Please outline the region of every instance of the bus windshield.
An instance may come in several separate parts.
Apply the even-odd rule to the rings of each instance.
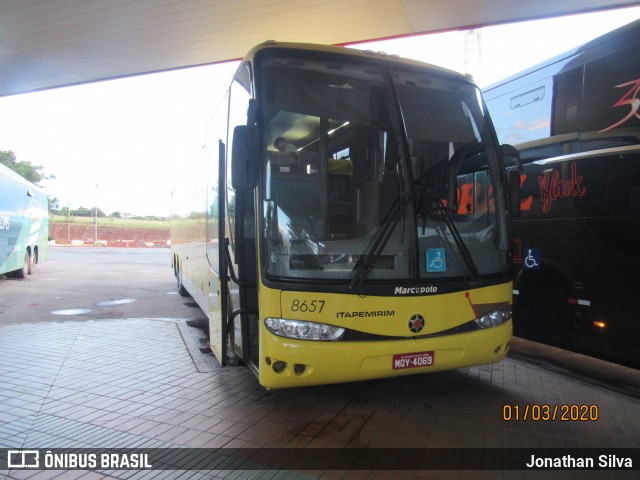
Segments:
[[[256,73],[264,132],[262,185],[264,256],[265,273],[273,278],[345,281],[353,288],[375,280],[470,279],[477,282],[486,276],[508,272],[508,239],[500,165],[478,88],[463,79],[434,71],[404,67],[388,68],[328,57],[306,58],[278,55],[259,62]]]

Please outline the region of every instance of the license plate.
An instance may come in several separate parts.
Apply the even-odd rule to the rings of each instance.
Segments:
[[[435,362],[434,351],[428,351],[426,352],[420,352],[405,354],[398,354],[393,356],[392,365],[394,370],[432,366],[433,366]]]

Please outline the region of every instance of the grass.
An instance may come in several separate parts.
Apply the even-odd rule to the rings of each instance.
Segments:
[[[169,228],[170,224],[169,220],[152,220],[129,218],[98,217],[97,221],[99,226],[125,227],[134,228]],[[70,220],[72,224],[76,224],[95,225],[95,217],[79,217],[71,216]],[[50,216],[50,223],[58,223],[65,224],[69,223],[69,219],[67,216],[59,215],[54,215]]]

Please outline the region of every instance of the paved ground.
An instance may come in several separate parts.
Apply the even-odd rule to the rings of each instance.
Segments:
[[[265,391],[246,368],[219,368],[194,346],[194,331],[184,320],[200,316],[188,301],[175,295],[166,251],[94,251],[51,249],[49,260],[28,280],[0,280],[0,448],[50,449],[69,448],[226,448],[298,447],[403,449],[410,448],[559,448],[588,448],[596,456],[610,448],[637,449],[640,445],[640,403],[636,398],[555,368],[546,368],[537,359],[513,356],[496,365],[395,379],[279,391]],[[455,479],[478,478],[565,479],[638,479],[638,471],[430,471],[396,470],[351,471],[233,470],[222,467],[216,470],[166,471],[4,470],[0,474],[12,479],[187,478],[410,478]],[[595,421],[539,421],[514,419],[518,405],[520,418],[540,405],[596,405],[598,417]],[[54,310],[91,309],[78,315],[57,315]],[[101,301],[134,300],[101,307]],[[512,421],[504,420],[504,412],[512,414]]]
[[[146,249],[131,248],[49,247],[47,260],[36,267],[35,273],[24,280],[10,279],[0,280],[0,324],[72,320],[105,319],[129,317],[141,318],[145,317],[190,318],[199,317],[200,313],[193,302],[182,302],[178,300],[170,265],[170,252],[168,248]],[[77,310],[89,310],[79,315]]]

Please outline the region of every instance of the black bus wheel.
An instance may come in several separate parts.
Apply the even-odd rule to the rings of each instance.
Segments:
[[[36,264],[37,262],[36,255],[34,252],[34,255],[30,255],[30,261],[29,259],[28,274],[30,275],[34,273],[35,271]]]
[[[25,254],[24,262],[22,268],[15,271],[15,274],[17,278],[25,278],[30,272],[31,257],[27,251]]]

